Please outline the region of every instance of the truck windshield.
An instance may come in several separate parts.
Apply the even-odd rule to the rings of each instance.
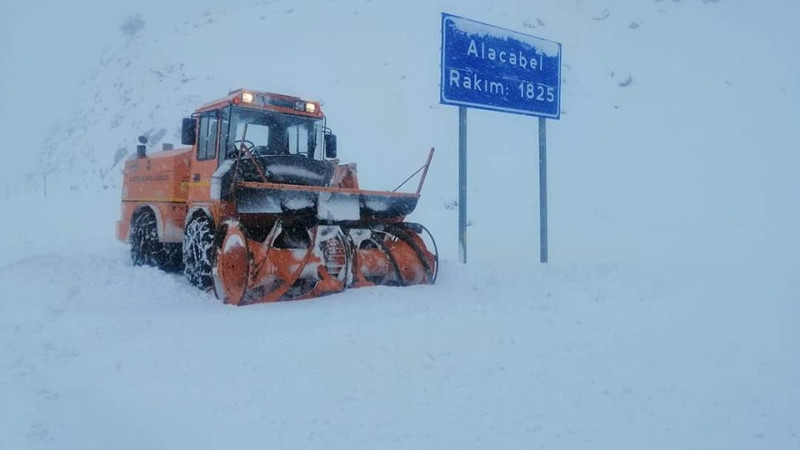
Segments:
[[[231,116],[229,136],[227,146],[226,158],[230,158],[245,140],[245,147],[253,146],[253,152],[257,155],[286,155],[297,154],[305,156],[311,159],[322,159],[323,125],[323,120],[278,113],[270,111],[254,110],[234,107]]]

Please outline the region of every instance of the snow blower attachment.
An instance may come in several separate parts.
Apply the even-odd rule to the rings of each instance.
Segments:
[[[125,163],[122,214],[117,230],[119,239],[130,240],[133,263],[155,265],[167,269],[181,266],[189,282],[202,289],[211,289],[227,303],[237,305],[310,298],[341,291],[347,288],[380,285],[402,286],[435,283],[438,269],[438,253],[432,236],[424,226],[403,221],[415,209],[435,150],[431,149],[426,163],[402,184],[421,172],[416,192],[374,191],[359,189],[355,164],[338,164],[336,138],[325,125],[319,104],[294,97],[237,89],[221,100],[205,105],[183,122],[182,141],[188,148],[141,155]]]

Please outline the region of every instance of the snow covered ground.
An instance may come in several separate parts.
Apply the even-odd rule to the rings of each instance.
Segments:
[[[233,308],[191,288],[182,277],[130,265],[126,247],[110,239],[116,194],[76,203],[54,199],[2,205],[4,218],[24,206],[31,216],[3,226],[4,250],[0,257],[0,399],[0,448],[106,449],[263,447],[268,448],[650,448],[755,448],[788,449],[800,447],[800,366],[796,267],[769,267],[762,264],[700,264],[673,266],[604,264],[565,264],[514,266],[459,265],[445,260],[437,286],[361,289],[316,300]],[[34,220],[46,211],[60,213],[54,221]]]
[[[800,57],[796,2],[579,0],[470,2],[290,1],[162,2],[142,0],[135,10],[110,1],[84,15],[76,3],[49,5],[61,21],[38,15],[37,2],[16,2],[0,20],[0,37],[11,37],[0,67],[1,96],[0,117],[6,139],[0,172],[7,182],[0,204],[0,449],[287,448],[800,449],[800,263],[799,153],[793,128],[800,120]],[[438,149],[419,208],[410,219],[426,224],[438,239],[443,259],[438,285],[354,290],[316,300],[232,308],[190,287],[181,276],[131,266],[126,245],[114,241],[114,223],[119,213],[119,158],[137,134],[167,126],[165,141],[192,107],[241,85],[321,98],[345,160],[358,162],[364,187],[390,188],[421,164],[430,145]],[[441,10],[563,42],[565,63],[562,121],[549,123],[552,265],[537,264],[535,125],[530,118],[470,111],[470,265],[456,264],[456,110],[437,104],[439,17]],[[68,113],[38,153],[28,140],[56,110]],[[139,11],[147,24],[133,39],[121,38],[119,19]],[[30,158],[40,159],[49,184],[45,200],[38,172],[21,183]],[[27,95],[34,87],[61,105],[45,111]],[[93,30],[86,33],[34,34],[39,26],[56,31],[67,24]],[[261,49],[266,42],[288,42],[281,48]],[[272,57],[255,59],[253,47]]]

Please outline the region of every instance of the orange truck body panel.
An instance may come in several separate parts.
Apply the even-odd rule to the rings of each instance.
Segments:
[[[122,214],[117,226],[117,238],[127,242],[130,228],[130,220],[137,208],[143,205],[150,205],[155,211],[159,228],[159,234],[165,242],[180,242],[182,237],[184,222],[187,210],[187,203],[190,179],[190,168],[194,147],[158,152],[145,158],[126,160],[124,168],[124,181],[122,195]]]

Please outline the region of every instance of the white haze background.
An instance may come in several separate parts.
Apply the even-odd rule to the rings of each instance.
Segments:
[[[800,186],[800,157],[795,130],[800,119],[799,3],[790,0],[640,1],[615,0],[458,2],[314,1],[157,1],[4,1],[0,7],[0,134],[5,138],[0,181],[0,448],[138,448],[260,446],[279,448],[800,448],[800,362],[798,358]],[[137,134],[165,132],[160,142],[175,142],[179,120],[198,105],[240,86],[319,98],[339,141],[342,160],[358,162],[363,187],[390,190],[423,162],[429,146],[438,150],[418,209],[409,219],[429,225],[440,245],[442,272],[437,286],[363,289],[308,302],[231,309],[192,288],[180,277],[130,265],[125,245],[114,242],[114,223],[119,213],[120,158],[132,151]],[[444,11],[558,41],[564,48],[562,120],[548,122],[551,265],[538,265],[537,135],[535,118],[469,111],[469,266],[457,265],[457,109],[438,104],[440,12]],[[131,37],[120,26],[138,14],[145,26]]]

